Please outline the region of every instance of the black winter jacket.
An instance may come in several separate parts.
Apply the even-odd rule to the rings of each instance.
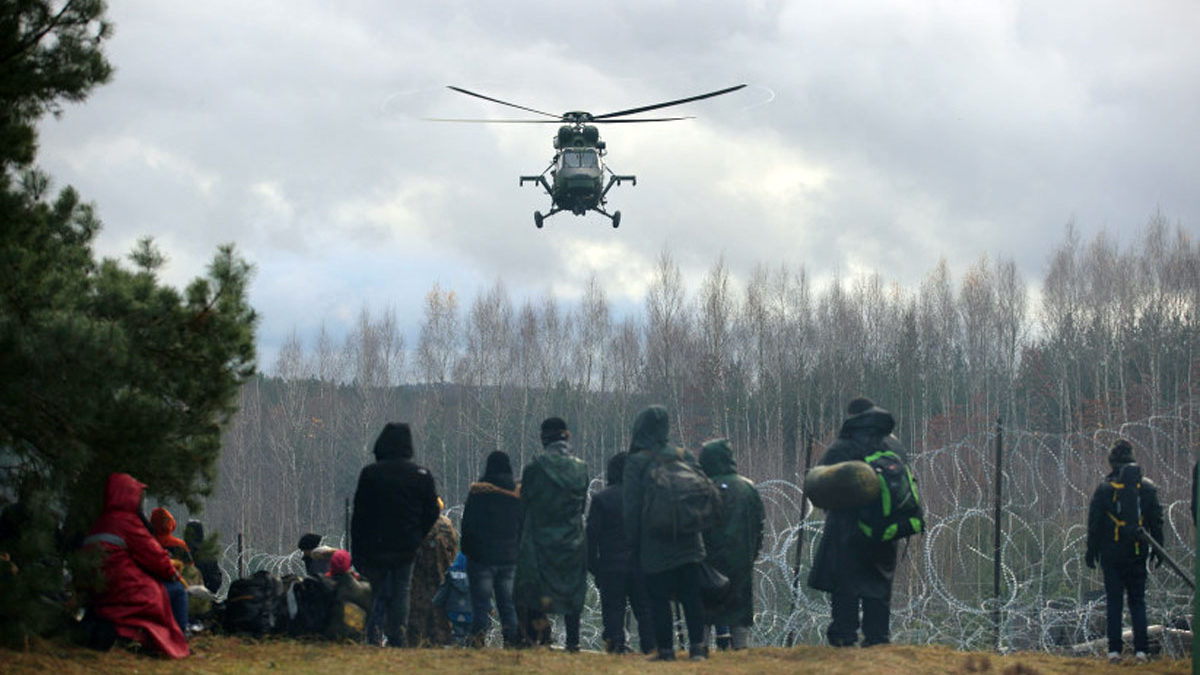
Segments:
[[[633,558],[633,550],[626,536],[623,521],[623,486],[618,483],[608,486],[592,497],[587,519],[586,527],[588,544],[588,570],[594,575],[609,573],[624,573],[632,570]]]
[[[378,461],[363,468],[358,479],[351,525],[351,543],[353,560],[360,567],[395,567],[413,560],[418,548],[440,515],[434,479],[428,470],[417,465],[407,458],[386,454]]]
[[[816,590],[876,599],[890,599],[897,558],[897,542],[870,542],[858,532],[856,509],[828,510],[807,583]],[[884,446],[902,456],[906,454],[898,439],[889,434],[895,425],[893,416],[882,408],[875,407],[846,419],[836,441],[830,445],[820,460],[819,465],[830,465],[849,460],[861,460],[874,449]]]
[[[511,474],[499,474],[492,476],[484,475],[479,482],[471,484],[464,508],[461,524],[461,550],[470,562],[489,565],[512,565],[517,563],[523,516],[519,495]]]

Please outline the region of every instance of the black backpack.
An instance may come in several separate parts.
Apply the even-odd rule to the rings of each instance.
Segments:
[[[863,460],[875,471],[880,483],[880,497],[876,502],[859,509],[857,525],[862,534],[871,541],[884,542],[905,538],[924,531],[925,524],[916,481],[909,467],[896,452],[883,447],[868,454]]]
[[[285,577],[284,582],[286,588],[284,596],[287,617],[286,624],[287,633],[293,637],[321,635],[329,625],[333,609],[335,592],[332,583],[329,579],[312,575]]]
[[[283,585],[280,579],[264,570],[260,570],[249,577],[235,580],[231,582],[224,607],[222,628],[229,633],[246,633],[258,638],[275,631],[278,619],[279,600],[283,591]]]
[[[1113,526],[1113,543],[1115,548],[1137,556],[1143,554],[1139,533],[1143,523],[1140,505],[1142,482],[1142,470],[1137,464],[1130,463],[1123,466],[1114,480],[1108,481],[1113,495],[1106,505],[1106,513]]]
[[[678,457],[670,459],[655,458],[650,466],[642,507],[642,523],[651,537],[671,539],[708,530],[720,522],[721,497],[718,490],[711,480],[698,469]]]

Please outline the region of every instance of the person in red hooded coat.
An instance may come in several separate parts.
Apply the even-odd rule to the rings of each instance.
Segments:
[[[178,575],[166,551],[151,534],[141,514],[143,492],[146,486],[128,474],[114,473],[109,476],[105,490],[103,511],[84,540],[84,547],[99,547],[103,555],[101,570],[105,585],[93,597],[90,609],[99,618],[114,623],[118,636],[138,642],[144,646],[156,648],[170,658],[185,658],[190,652],[187,640],[173,616],[164,582],[176,580]]]

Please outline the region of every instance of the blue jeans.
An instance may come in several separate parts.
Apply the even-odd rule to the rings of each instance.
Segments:
[[[473,608],[471,632],[473,636],[486,635],[490,625],[490,614],[493,595],[502,628],[502,635],[506,645],[515,644],[517,635],[517,616],[514,599],[514,585],[516,565],[491,565],[474,562],[468,559],[467,566],[468,580]]]
[[[372,610],[368,618],[366,627],[367,641],[371,644],[381,644],[380,637],[386,637],[389,647],[405,647],[406,627],[409,619],[411,582],[414,564],[412,561],[397,567],[365,567],[359,568],[371,583],[373,597]]]
[[[1132,626],[1135,652],[1148,652],[1147,618],[1145,600],[1145,591],[1147,576],[1146,558],[1137,558],[1131,560],[1102,565],[1105,586],[1108,647],[1110,652],[1121,653],[1123,645],[1122,632],[1123,606],[1123,594],[1127,594]]]
[[[180,581],[176,580],[162,582],[167,592],[174,618],[180,629],[186,635],[187,632],[189,608],[188,603],[188,595],[185,587]]]

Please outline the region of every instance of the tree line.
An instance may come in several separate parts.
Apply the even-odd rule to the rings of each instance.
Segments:
[[[416,434],[418,459],[434,472],[448,507],[461,503],[487,452],[501,448],[521,465],[537,451],[536,424],[549,414],[564,416],[573,427],[575,449],[598,477],[608,456],[626,447],[632,418],[643,405],[662,402],[671,411],[677,442],[692,449],[711,436],[731,438],[741,470],[752,478],[798,480],[814,445],[816,455],[838,429],[847,399],[866,394],[896,413],[899,436],[917,455],[993,429],[1000,418],[1008,428],[1050,433],[1081,433],[1163,414],[1195,416],[1200,293],[1200,250],[1191,234],[1156,214],[1124,245],[1103,232],[1086,241],[1068,224],[1039,285],[1032,290],[1011,260],[982,257],[956,281],[942,260],[912,289],[888,282],[878,273],[815,284],[804,267],[760,265],[739,285],[723,259],[715,260],[696,289],[685,288],[681,269],[668,249],[661,252],[640,312],[616,316],[599,279],[592,278],[579,302],[567,304],[549,295],[515,303],[500,280],[468,301],[436,283],[426,295],[417,343],[409,346],[394,312],[361,311],[354,330],[341,342],[323,331],[308,343],[293,333],[265,374],[242,388],[238,413],[225,436],[217,488],[204,513],[218,530],[247,533],[261,550],[290,550],[299,534],[310,529],[342,532],[345,498],[352,495],[358,470],[370,459],[368,443],[387,420],[409,420]]]

